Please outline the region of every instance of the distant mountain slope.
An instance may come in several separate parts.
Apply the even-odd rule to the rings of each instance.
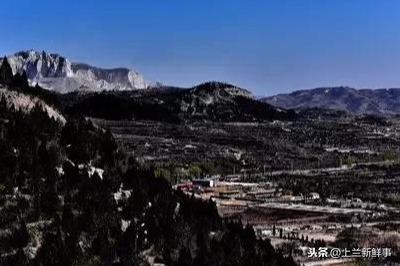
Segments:
[[[353,88],[345,87],[331,87],[329,88],[319,88],[308,90],[301,90],[286,94],[281,94],[261,99],[263,101],[278,107],[292,109],[307,108],[316,107],[330,109],[341,110],[358,114],[370,114],[381,115],[400,114],[400,89],[378,89],[374,90],[370,89],[362,89],[358,90]]]
[[[62,93],[70,92],[75,90],[84,91],[121,90],[125,90],[144,89],[148,87],[148,84],[140,74],[132,70],[126,68],[104,69],[80,63],[75,63],[64,57],[57,54],[53,54],[31,50],[29,51],[23,51],[7,57],[14,74],[18,73],[21,74],[25,71],[31,84],[38,84],[44,88]]]
[[[290,119],[294,117],[294,112],[276,108],[266,103],[255,100],[249,91],[237,87],[229,84],[216,82],[209,82],[188,89],[166,88],[154,88],[150,90],[117,92],[85,93],[73,93],[62,95],[61,100],[64,104],[64,109],[71,114],[82,115],[108,119],[126,119],[151,120],[177,122],[191,121],[195,120],[202,121],[219,121],[223,122],[234,121],[252,121],[271,120]]]
[[[41,106],[43,110],[47,112],[48,116],[58,121],[64,125],[66,121],[63,115],[59,111],[45,103],[44,101],[39,98],[34,96],[28,95],[15,91],[11,91],[8,87],[4,85],[0,85],[0,101],[5,100],[5,104],[9,107],[13,106],[17,110],[24,112],[30,112],[37,105]]]

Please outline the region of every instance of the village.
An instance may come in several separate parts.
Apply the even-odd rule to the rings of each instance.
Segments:
[[[390,251],[393,252],[397,251],[400,240],[400,234],[396,229],[400,223],[400,219],[392,221],[389,217],[398,217],[400,209],[383,203],[369,202],[356,197],[352,198],[334,196],[322,199],[318,192],[296,193],[284,188],[274,181],[254,182],[244,182],[238,178],[223,178],[219,176],[212,176],[202,179],[196,179],[184,181],[174,186],[188,195],[207,201],[215,202],[220,215],[226,219],[240,220],[243,224],[252,226],[258,238],[269,239],[273,246],[284,253],[291,254],[300,265],[341,265],[348,265],[351,261],[356,261],[357,257],[326,258],[310,257],[310,250],[317,248],[327,248],[336,249],[346,247],[355,247],[361,244],[368,245],[372,248],[392,245]],[[359,236],[369,234],[365,239],[353,236],[354,232]]]

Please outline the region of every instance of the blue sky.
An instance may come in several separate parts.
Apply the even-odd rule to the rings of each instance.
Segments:
[[[206,80],[217,80],[230,82],[252,90],[257,95],[270,95],[276,93],[321,86],[347,85],[362,88],[400,87],[400,6],[400,1],[396,0],[232,0],[204,0],[200,1],[180,0],[121,0],[117,1],[87,0],[52,1],[2,0],[0,4],[0,24],[1,30],[0,53],[7,54],[30,48],[60,53],[74,60],[104,67],[124,66],[134,68],[144,75],[146,79],[173,85],[190,86]]]

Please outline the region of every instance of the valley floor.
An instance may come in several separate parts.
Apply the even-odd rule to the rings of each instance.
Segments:
[[[270,239],[274,246],[285,253],[296,254],[296,260],[305,265],[321,265],[307,257],[307,250],[314,247],[344,248],[348,246],[355,247],[388,248],[398,257],[400,248],[400,166],[399,162],[400,122],[397,118],[383,118],[378,121],[363,116],[326,119],[307,119],[291,122],[237,123],[203,123],[173,124],[148,121],[116,121],[92,119],[95,124],[110,129],[121,146],[127,151],[132,151],[143,163],[153,165],[156,170],[169,172],[171,183],[176,183],[176,188],[202,199],[215,201],[221,216],[240,220],[244,223],[252,225],[259,238]],[[353,263],[353,259],[321,261],[325,265]],[[191,171],[193,167],[199,167],[199,172]]]

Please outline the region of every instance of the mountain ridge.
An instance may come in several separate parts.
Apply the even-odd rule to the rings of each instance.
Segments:
[[[190,88],[178,88],[174,87],[154,88],[148,90],[126,91],[114,91],[92,92],[84,94],[76,92],[61,95],[61,102],[63,102],[63,109],[68,113],[73,115],[81,114],[87,116],[98,118],[118,120],[152,120],[177,123],[190,121],[241,122],[245,122],[280,120],[289,120],[294,118],[294,112],[273,107],[269,104],[254,99],[250,92],[230,84],[218,82],[206,82]]]
[[[342,86],[340,87],[323,87],[307,90],[299,90],[289,93],[276,95],[263,98],[260,100],[278,107],[289,109],[295,109],[314,108],[314,107],[345,111],[350,113],[359,114],[388,115],[400,114],[400,88],[380,89],[358,89]]]
[[[98,67],[83,63],[72,62],[67,58],[56,53],[48,53],[44,51],[41,52],[32,50],[21,51],[8,56],[7,57],[14,74],[26,72],[28,78],[31,85],[37,84],[46,89],[56,91],[61,93],[65,93],[77,90],[84,91],[119,90],[126,90],[147,89],[149,84],[142,75],[135,71],[127,68],[113,68],[109,69]],[[2,63],[3,59],[1,59],[0,64]]]

